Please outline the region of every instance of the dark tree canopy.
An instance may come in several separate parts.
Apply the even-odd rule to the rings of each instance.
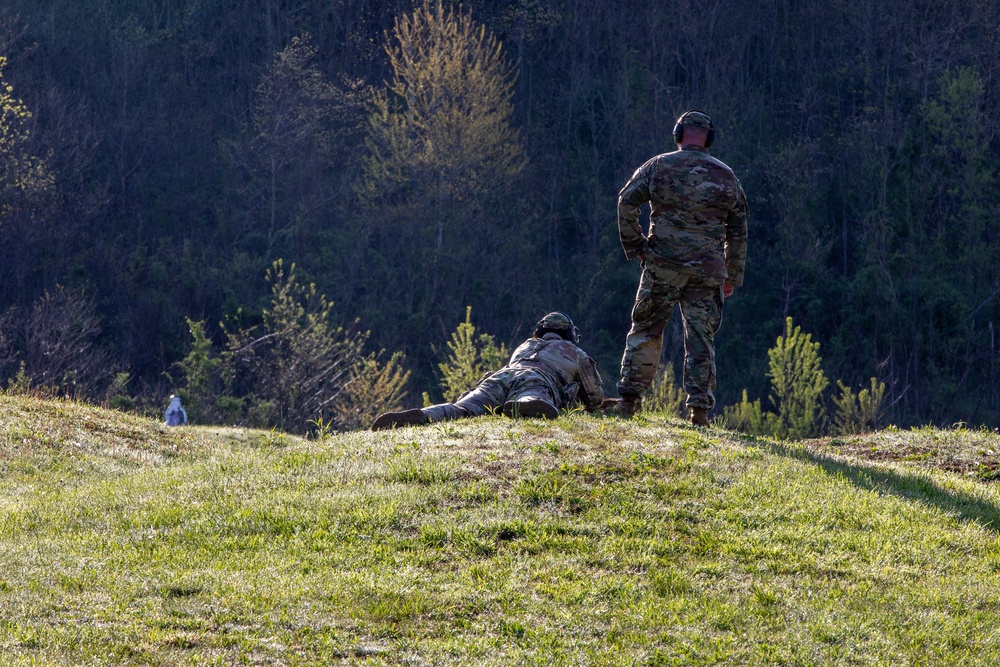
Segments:
[[[130,373],[134,392],[159,400],[171,392],[168,374],[192,349],[189,321],[204,322],[207,340],[225,344],[220,322],[237,314],[262,324],[270,294],[265,272],[281,258],[331,302],[331,321],[361,323],[374,349],[406,353],[411,398],[437,391],[439,352],[471,305],[478,329],[509,345],[524,337],[540,315],[555,308],[571,313],[610,387],[616,376],[638,274],[617,245],[616,194],[636,166],[670,147],[672,121],[689,107],[709,111],[719,131],[713,153],[733,167],[750,197],[751,221],[746,283],[728,305],[718,347],[720,406],[767,395],[768,352],[790,317],[823,346],[824,372],[858,391],[873,376],[886,383],[889,418],[896,423],[997,424],[1000,359],[1000,190],[995,166],[1000,160],[1000,4],[973,0],[652,2],[580,0],[254,0],[6,0],[0,11],[0,294],[3,386],[23,368],[28,377],[44,377],[44,360],[28,350],[23,314],[45,312],[48,321],[87,321],[87,359],[110,359],[87,385],[96,399],[118,373]],[[678,323],[670,324],[663,358],[676,365],[682,352]]]

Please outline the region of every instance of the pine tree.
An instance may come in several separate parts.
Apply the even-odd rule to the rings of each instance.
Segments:
[[[218,356],[214,356],[212,342],[205,331],[204,321],[194,321],[187,317],[186,321],[192,338],[190,350],[184,358],[176,364],[184,377],[184,388],[177,391],[186,407],[191,420],[205,423],[214,418],[213,404],[217,387],[214,381],[217,378],[221,360]]]
[[[870,381],[870,387],[861,389],[856,395],[849,386],[838,380],[837,384],[841,394],[833,400],[837,410],[834,419],[834,431],[839,434],[854,434],[876,430],[880,424],[886,388],[885,384],[872,377]]]
[[[793,327],[792,318],[788,316],[784,335],[777,339],[775,347],[768,351],[769,361],[768,377],[771,383],[770,401],[776,406],[778,419],[775,436],[796,439],[817,435],[822,430],[825,417],[822,395],[829,383],[821,367],[820,344],[812,341],[811,334],[802,333],[800,326]]]
[[[778,417],[772,413],[763,411],[761,400],[749,401],[748,393],[745,388],[742,393],[742,399],[740,403],[725,407],[723,411],[723,424],[728,428],[755,435],[773,435],[778,423]]]
[[[447,345],[449,352],[447,360],[438,365],[441,376],[441,389],[446,401],[453,402],[470,389],[488,372],[497,370],[506,363],[508,352],[503,342],[497,347],[493,336],[483,333],[476,337],[476,328],[471,322],[471,306],[467,306],[465,322],[459,324]],[[429,404],[429,397],[425,397],[425,404]]]

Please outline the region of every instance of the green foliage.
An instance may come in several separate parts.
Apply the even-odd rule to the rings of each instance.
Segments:
[[[318,51],[311,36],[307,33],[293,37],[287,47],[274,54],[274,61],[261,77],[254,90],[255,98],[250,121],[239,138],[228,145],[235,160],[251,178],[247,188],[235,204],[242,214],[258,222],[248,230],[252,238],[261,240],[267,248],[286,248],[315,238],[321,217],[343,184],[347,151],[342,150],[344,137],[353,131],[352,113],[361,107],[352,96],[334,85],[316,62]]]
[[[16,366],[19,370],[7,382],[12,391],[30,391],[45,395],[95,399],[102,397],[115,373],[109,354],[101,339],[103,330],[94,299],[84,292],[57,285],[53,291],[45,290],[26,312],[15,307],[0,316],[0,366]]]
[[[310,421],[330,410],[341,394],[351,372],[363,357],[363,349],[367,336],[332,324],[332,306],[313,284],[302,284],[297,280],[294,263],[286,276],[282,260],[277,260],[265,276],[273,289],[270,307],[263,309],[261,325],[247,327],[238,324],[226,330],[228,342],[224,360],[232,382],[251,398],[248,417],[254,425],[272,424],[293,431],[306,432]]]
[[[333,128],[330,117],[336,110],[338,91],[316,64],[317,49],[310,35],[304,34],[293,38],[288,46],[275,54],[273,65],[261,79],[255,90],[257,97],[253,112],[254,145],[262,164],[269,170],[282,168],[305,148],[316,148],[327,154],[334,149],[330,134]]]
[[[30,145],[31,133],[28,123],[32,115],[24,103],[13,95],[13,87],[5,81],[3,74],[8,59],[0,55],[0,224],[18,208],[24,207],[24,198],[43,193],[53,187],[54,181],[43,158],[32,153]]]
[[[855,434],[874,431],[881,427],[882,410],[886,389],[885,384],[872,377],[870,381],[870,387],[861,389],[856,395],[849,386],[838,380],[837,382],[840,392],[839,396],[834,398],[836,409],[833,428],[834,434]]]
[[[187,324],[192,340],[189,352],[177,365],[183,374],[184,388],[183,399],[191,420],[207,422],[214,413],[214,404],[218,389],[217,378],[222,359],[213,355],[213,345],[205,331],[204,322],[196,322],[186,317]]]
[[[819,343],[811,341],[811,335],[802,333],[800,327],[792,328],[792,318],[787,318],[784,336],[778,338],[775,347],[769,350],[771,390],[770,400],[778,409],[777,414],[763,410],[760,400],[749,402],[747,389],[743,390],[741,402],[723,409],[723,423],[729,427],[752,434],[794,439],[823,435],[828,432],[829,424],[824,418],[825,412],[823,394],[829,383],[820,366]],[[836,434],[856,434],[877,429],[881,423],[886,390],[886,384],[872,377],[869,386],[855,394],[849,386],[837,379],[840,394],[832,399],[835,408],[831,430]]]
[[[989,176],[993,171],[983,162],[988,146],[983,140],[986,131],[983,104],[985,89],[983,81],[975,69],[967,67],[959,67],[942,75],[937,82],[938,94],[923,104],[923,114],[935,143],[931,149],[939,158],[947,160],[958,166],[981,171],[980,176]],[[977,197],[982,194],[977,189],[963,194],[972,197]],[[956,182],[954,194],[958,194],[957,189],[964,185],[974,185],[967,182]]]
[[[645,394],[643,398],[642,409],[648,412],[660,412],[682,418],[686,418],[686,392],[676,384],[674,368],[671,363],[667,362],[659,365],[651,387]]]
[[[16,395],[29,395],[31,392],[31,379],[26,371],[24,362],[21,360],[17,373],[9,379],[6,389],[8,393]]]
[[[441,0],[426,0],[412,12],[396,19],[393,34],[394,41],[386,48],[394,76],[389,91],[378,97],[372,122],[369,146],[372,154],[365,164],[369,185],[377,184],[373,195],[379,199],[385,196],[385,187],[419,185],[412,193],[435,208],[440,216],[448,213],[440,208],[441,202],[472,200],[495,189],[500,179],[514,175],[524,167],[519,134],[511,123],[513,70],[504,57],[499,42],[467,14],[445,7]]]
[[[131,411],[135,409],[137,405],[136,399],[129,393],[128,386],[133,378],[129,372],[117,372],[106,393],[106,400],[108,407],[118,410],[127,411]]]
[[[509,257],[525,255],[527,246],[517,236],[531,230],[517,213],[522,197],[510,196],[526,164],[520,133],[514,123],[513,88],[516,75],[498,40],[461,7],[437,0],[422,0],[412,12],[396,17],[386,50],[394,76],[386,89],[374,91],[362,178],[357,188],[363,211],[376,213],[369,224],[379,229],[372,248],[377,261],[385,264],[380,288],[398,298],[402,312],[419,312],[434,320],[475,299],[486,303],[511,292]],[[430,333],[416,320],[415,335]]]
[[[438,364],[440,375],[440,385],[445,401],[452,402],[475,385],[487,373],[497,370],[507,364],[508,352],[504,344],[496,345],[494,337],[485,333],[476,336],[476,328],[471,322],[471,306],[467,306],[465,319],[451,335],[451,340],[446,343],[449,352],[447,360]]]
[[[820,342],[813,342],[811,335],[802,333],[800,327],[793,327],[792,318],[788,317],[786,321],[785,334],[777,339],[775,347],[768,351],[769,363],[768,377],[771,384],[770,400],[777,410],[778,420],[775,433],[778,437],[796,439],[818,435],[824,427],[825,411],[821,397],[829,382],[822,370],[819,352]]]
[[[765,412],[759,399],[752,402],[748,400],[748,393],[745,388],[742,393],[742,399],[740,403],[730,406],[726,406],[723,411],[723,423],[728,428],[755,435],[773,435],[776,426],[777,418],[773,413]]]
[[[333,305],[311,284],[302,284],[297,277],[294,263],[286,275],[282,260],[276,261],[265,275],[272,288],[271,305],[263,310],[260,324],[249,326],[232,319],[224,329],[227,339],[226,349],[217,356],[201,322],[187,321],[192,340],[188,354],[178,365],[183,374],[186,398],[193,415],[206,422],[279,427],[302,433],[310,431],[329,433],[333,428],[354,429],[368,425],[380,411],[396,408],[405,401],[409,371],[404,368],[405,355],[396,352],[383,364],[377,354],[363,354],[368,335],[333,324]]]

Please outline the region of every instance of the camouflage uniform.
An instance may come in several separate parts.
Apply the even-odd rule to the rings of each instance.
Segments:
[[[465,393],[454,403],[446,403],[425,408],[383,413],[376,418],[371,427],[373,431],[424,424],[430,422],[472,417],[500,411],[508,417],[541,417],[553,419],[559,416],[559,408],[570,406],[579,398],[589,412],[604,408],[603,390],[595,362],[578,346],[579,332],[567,316],[560,312],[551,312],[536,324],[533,336],[515,350],[508,364],[498,371],[486,374],[473,389]]]
[[[714,339],[722,320],[723,284],[742,285],[746,252],[748,209],[744,189],[730,168],[694,143],[673,152],[658,155],[641,166],[619,193],[618,208],[620,240],[628,260],[641,256],[643,271],[632,312],[632,326],[627,338],[618,386],[620,395],[636,397],[651,386],[661,353],[663,332],[675,306],[679,304],[683,320],[685,353],[683,379],[688,407],[713,409],[716,383]],[[688,112],[677,122],[711,128],[709,117],[698,112]],[[640,208],[648,202],[650,206],[649,234],[644,236],[638,220]]]
[[[570,406],[579,398],[590,411],[598,409],[604,397],[600,378],[595,362],[581,349],[558,334],[550,332],[527,340],[515,350],[509,362],[504,368],[483,377],[476,387],[462,395],[455,403],[445,403],[421,409],[431,422],[478,416],[498,411],[508,402],[542,400],[557,409]]]

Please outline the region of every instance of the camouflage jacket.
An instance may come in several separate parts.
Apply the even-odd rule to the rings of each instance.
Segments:
[[[747,242],[748,205],[742,186],[730,168],[698,146],[688,144],[680,150],[656,156],[640,167],[619,194],[618,213],[620,239],[627,258],[632,259],[642,252],[647,261],[680,273],[690,273],[727,282],[737,286],[742,285]],[[639,222],[640,207],[648,202],[650,206],[649,237],[643,235]]]
[[[530,369],[536,371],[546,378],[556,395],[562,397],[563,405],[556,407],[566,407],[579,398],[588,410],[593,410],[599,407],[604,397],[601,378],[597,369],[596,362],[581,349],[574,344],[553,333],[547,333],[541,338],[530,338],[520,345],[513,353],[507,369]]]

